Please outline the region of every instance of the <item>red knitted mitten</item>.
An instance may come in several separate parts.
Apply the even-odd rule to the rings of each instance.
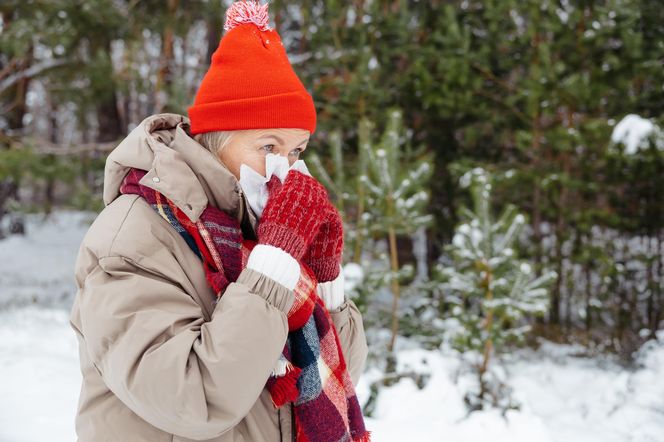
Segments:
[[[315,275],[318,282],[325,282],[335,280],[339,274],[344,242],[343,225],[341,215],[332,203],[328,203],[328,207],[326,213],[325,221],[303,257],[303,262],[311,268]]]
[[[296,260],[300,260],[318,231],[324,220],[323,212],[329,203],[326,188],[315,179],[296,170],[290,170],[281,186],[273,181],[268,187],[273,187],[261,217],[257,231],[259,244],[265,244],[280,248],[293,256]]]

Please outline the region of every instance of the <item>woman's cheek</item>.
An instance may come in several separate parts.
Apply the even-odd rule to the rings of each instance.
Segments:
[[[241,162],[252,168],[253,170],[262,175],[265,176],[265,155],[258,153],[245,154]]]

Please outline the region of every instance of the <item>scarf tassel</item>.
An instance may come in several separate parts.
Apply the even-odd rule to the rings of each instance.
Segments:
[[[295,366],[290,363],[286,365],[286,371],[285,375],[278,377],[275,381],[271,389],[271,399],[276,409],[288,402],[297,400],[300,391],[297,388],[297,380],[301,372],[301,368]]]

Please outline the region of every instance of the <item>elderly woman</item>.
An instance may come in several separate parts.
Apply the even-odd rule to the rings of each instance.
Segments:
[[[78,337],[82,382],[75,426],[80,441],[369,441],[355,391],[368,352],[361,316],[354,302],[344,296],[341,263],[343,231],[340,217],[322,185],[310,175],[301,157],[316,126],[314,103],[290,65],[278,33],[268,27],[267,7],[254,2],[236,2],[228,9],[224,34],[187,117],[175,114],[150,115],[115,148],[106,161],[103,197],[105,206],[88,231],[80,247],[75,270],[78,290],[71,313],[71,324]]]

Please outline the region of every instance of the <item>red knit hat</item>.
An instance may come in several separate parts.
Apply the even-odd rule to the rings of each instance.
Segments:
[[[307,91],[290,64],[279,34],[269,26],[268,5],[260,5],[258,1],[247,0],[233,2],[226,12],[225,33],[211,59],[211,64],[201,83],[192,106],[188,108],[192,134],[222,130],[236,130],[258,128],[302,128],[314,133],[316,125],[316,112],[312,96]]]

